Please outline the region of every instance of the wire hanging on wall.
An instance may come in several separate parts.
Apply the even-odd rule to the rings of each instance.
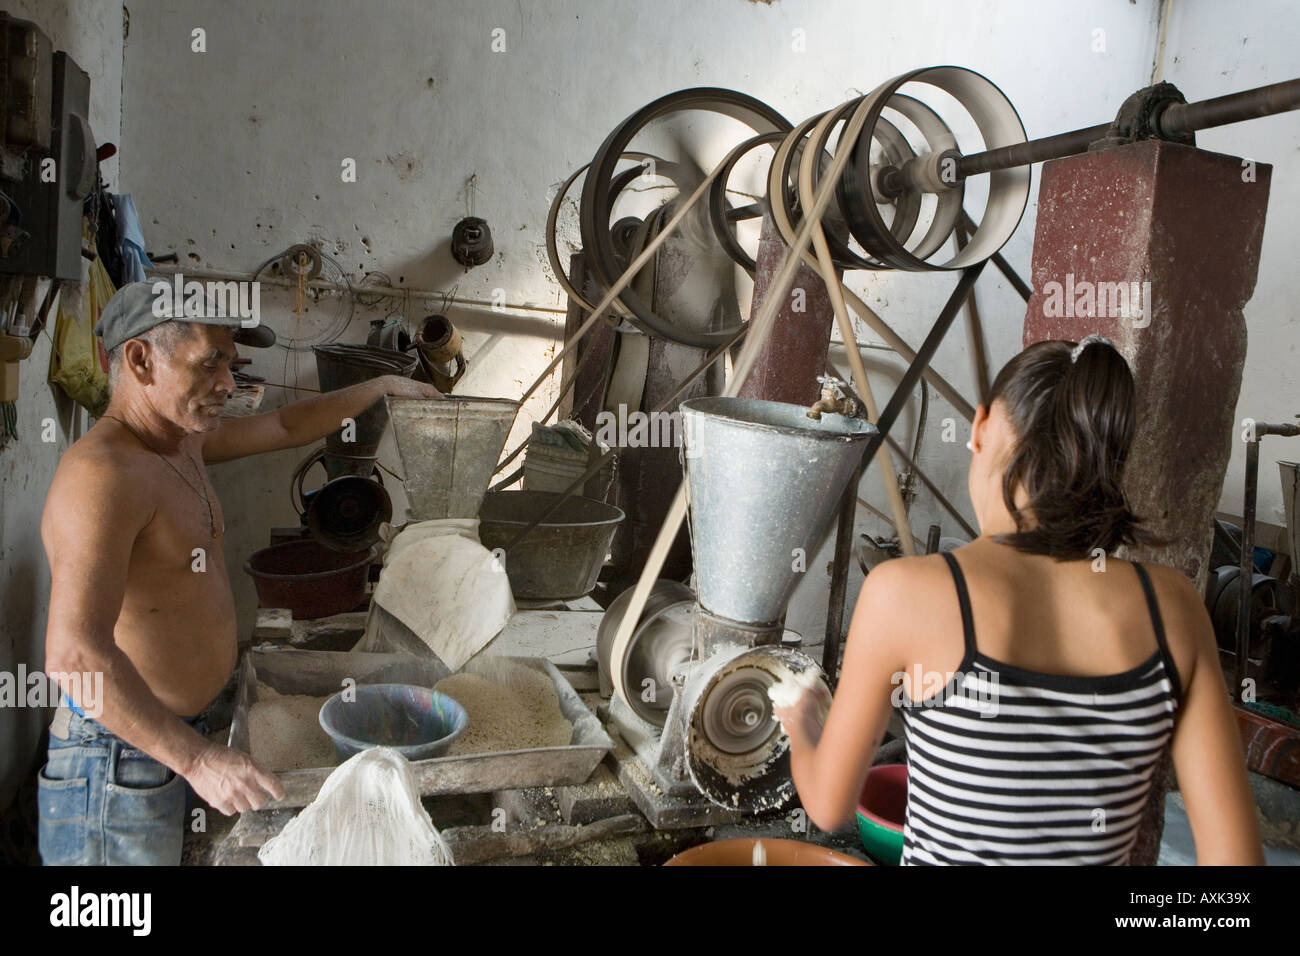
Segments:
[[[312,245],[296,244],[264,261],[253,273],[252,279],[256,281],[267,270],[285,278],[298,280],[295,293],[295,312],[298,316],[297,325],[301,326],[301,316],[306,310],[306,298],[310,295],[312,302],[319,302],[322,295],[338,295],[339,303],[336,313],[324,331],[313,337],[301,336],[301,328],[295,328],[293,335],[277,334],[277,347],[294,352],[306,352],[313,346],[331,343],[337,340],[348,326],[353,316],[357,299],[357,290],[347,273],[336,259]],[[344,286],[344,291],[335,292],[312,287],[311,282],[318,281]]]

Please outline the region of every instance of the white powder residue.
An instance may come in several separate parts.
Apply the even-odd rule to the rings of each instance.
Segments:
[[[498,659],[490,659],[480,664],[471,665],[470,670],[452,675],[438,682],[434,689],[458,701],[467,711],[469,723],[465,731],[454,741],[447,754],[453,756],[570,745],[574,726],[563,716],[554,684],[546,674],[521,664]]]
[[[819,672],[814,667],[797,674],[788,674],[768,689],[769,698],[775,707],[785,708],[795,706],[806,691],[811,691],[820,683],[821,679]]]
[[[275,695],[273,691],[271,697],[257,700],[249,710],[249,737],[251,756],[267,770],[274,772],[335,766],[339,761],[332,741],[319,724],[319,711],[329,696],[317,697],[302,695]]]

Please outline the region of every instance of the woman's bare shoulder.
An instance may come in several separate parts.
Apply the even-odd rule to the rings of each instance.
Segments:
[[[1213,641],[1213,630],[1201,594],[1190,579],[1176,568],[1150,562],[1141,562],[1150,577],[1167,643],[1185,683],[1199,650],[1198,642]]]
[[[934,554],[895,558],[878,564],[866,577],[859,599],[878,623],[891,623],[924,632],[930,630],[934,614],[947,614],[949,602],[935,599],[944,592],[955,594],[952,576],[942,555]]]

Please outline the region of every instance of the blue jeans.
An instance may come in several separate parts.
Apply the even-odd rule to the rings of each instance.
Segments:
[[[180,865],[188,787],[186,780],[142,751],[135,749],[94,721],[62,710],[51,729],[47,762],[38,775],[39,849],[44,865]],[[202,716],[185,720],[199,732],[204,733]]]

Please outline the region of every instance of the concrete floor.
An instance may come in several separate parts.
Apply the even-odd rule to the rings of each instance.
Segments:
[[[1195,854],[1192,833],[1181,795],[1171,791],[1166,797],[1164,830],[1157,865],[1164,866],[1195,865]],[[1251,773],[1253,787],[1257,788],[1270,785],[1289,791],[1294,814],[1290,819],[1291,838],[1285,842],[1276,833],[1277,825],[1263,827],[1265,834],[1264,852],[1267,864],[1271,866],[1300,866],[1300,791]],[[1261,816],[1266,814],[1264,808],[1260,807]]]

